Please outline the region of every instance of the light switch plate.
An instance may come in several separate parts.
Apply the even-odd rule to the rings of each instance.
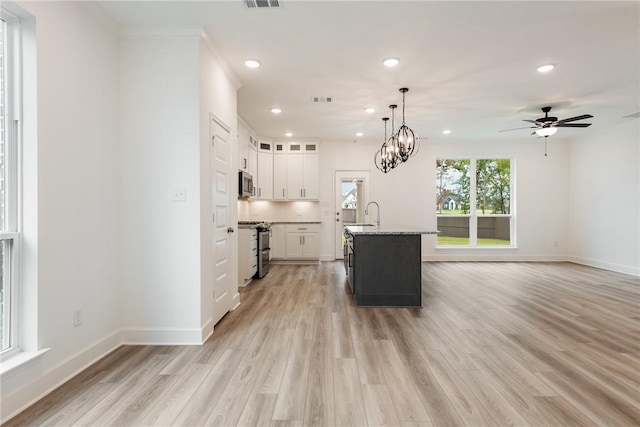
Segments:
[[[173,201],[186,201],[186,189],[184,188],[175,188],[173,194]]]

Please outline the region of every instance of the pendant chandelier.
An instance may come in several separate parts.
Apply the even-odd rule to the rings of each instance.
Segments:
[[[417,153],[416,144],[416,138],[413,130],[406,125],[405,120],[405,95],[409,88],[402,88],[398,90],[402,93],[402,124],[396,133],[395,130],[395,116],[394,111],[398,106],[394,104],[390,105],[392,125],[391,131],[391,135],[387,140],[387,125],[388,117],[383,118],[385,125],[385,134],[384,141],[380,149],[374,154],[374,162],[377,168],[384,173],[387,173],[404,162]]]
[[[400,88],[399,90],[402,94],[402,124],[397,133],[396,138],[398,140],[399,148],[399,155],[402,162],[406,161],[412,156],[418,152],[415,150],[416,144],[415,134],[412,129],[405,125],[405,95],[409,88]]]
[[[384,140],[382,145],[380,149],[375,153],[374,158],[374,162],[377,168],[384,173],[388,173],[392,169],[396,167],[398,163],[398,158],[394,151],[393,147],[387,145],[387,121],[390,119],[387,117],[382,118],[384,123],[385,133]]]

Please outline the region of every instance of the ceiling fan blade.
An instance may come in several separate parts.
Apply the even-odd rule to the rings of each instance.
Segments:
[[[583,115],[565,119],[560,120],[555,123],[557,124],[561,124],[574,121],[586,119],[594,117],[592,115],[586,114],[588,115]]]
[[[566,127],[583,128],[591,126],[591,124],[589,123],[582,123],[576,124],[570,123],[572,124],[566,124],[560,123],[553,126],[554,127]]]
[[[523,121],[532,123],[537,124],[538,122],[534,120],[525,120],[527,119],[523,120]]]
[[[526,129],[535,128],[537,127],[531,127],[527,126],[529,127],[523,127],[508,129],[500,130],[497,132],[503,132],[517,130]]]

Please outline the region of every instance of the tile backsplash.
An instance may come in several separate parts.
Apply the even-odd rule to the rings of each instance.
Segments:
[[[320,221],[320,202],[316,201],[295,201],[283,202],[238,200],[238,220],[294,221]]]

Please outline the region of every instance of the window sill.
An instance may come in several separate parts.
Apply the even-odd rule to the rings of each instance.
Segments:
[[[46,353],[51,349],[47,348],[38,351],[20,352],[0,363],[0,381],[10,377],[16,373],[30,366],[42,357]]]
[[[477,250],[498,249],[502,250],[507,249],[517,249],[517,246],[490,246],[492,245],[484,246],[467,246],[459,245],[461,246],[452,245],[450,246],[436,246],[435,249],[438,250],[444,249],[447,250],[455,249],[470,250]]]

